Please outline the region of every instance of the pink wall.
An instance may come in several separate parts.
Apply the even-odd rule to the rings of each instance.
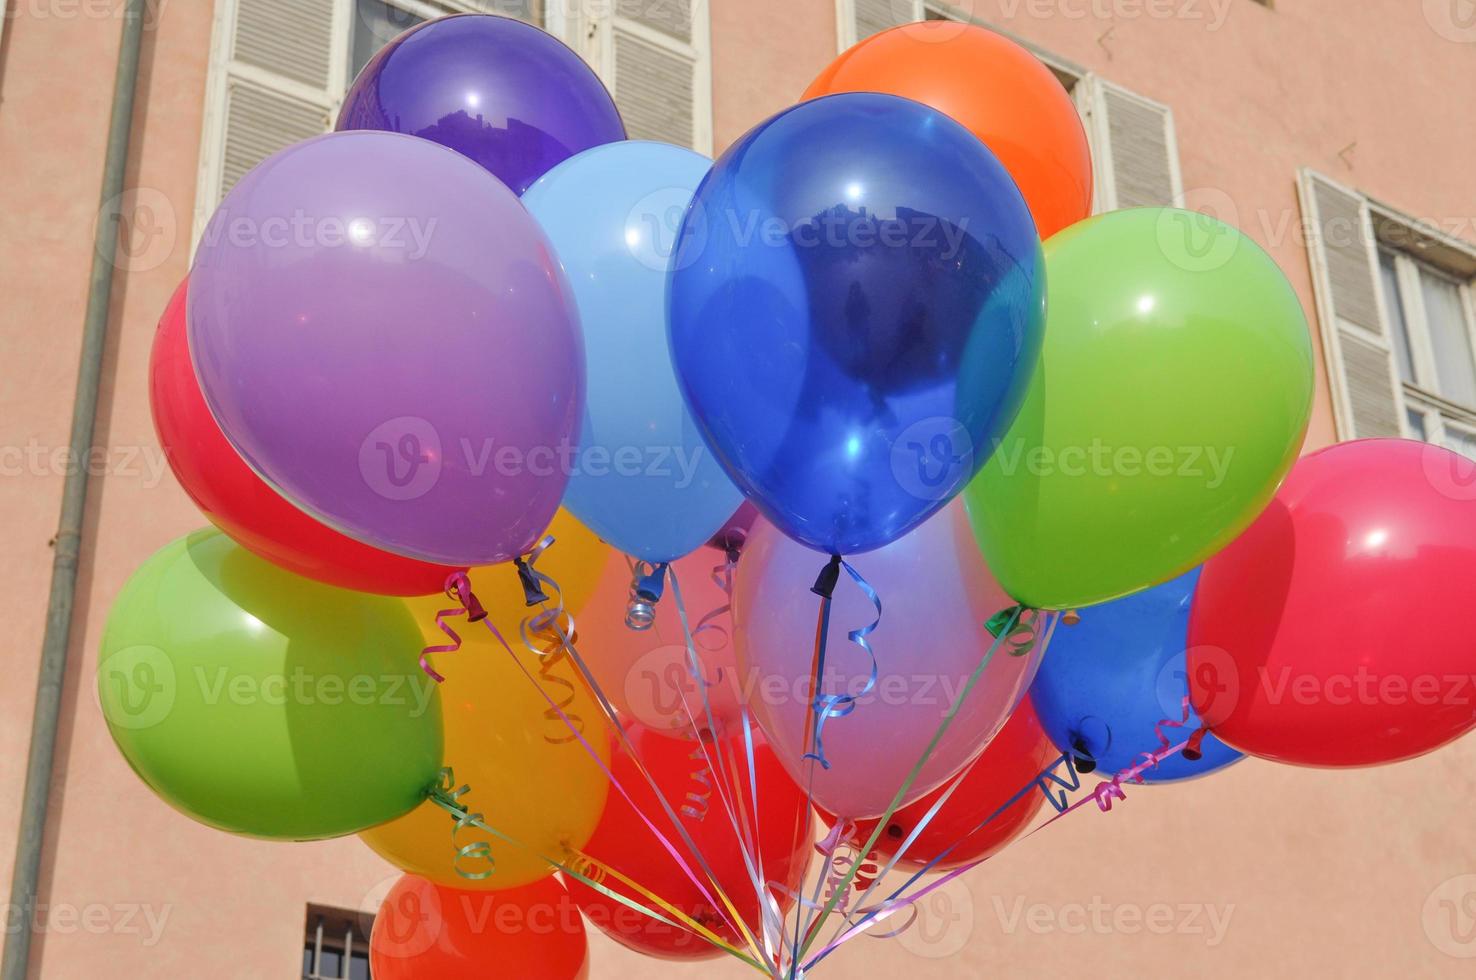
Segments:
[[[1476,952],[1427,899],[1449,878],[1476,872],[1476,830],[1469,818],[1476,745],[1469,740],[1422,760],[1366,773],[1326,773],[1248,762],[1199,784],[1135,791],[1108,816],[1085,813],[1004,854],[927,910],[921,926],[898,942],[860,940],[831,961],[833,974],[919,978],[1091,971],[1110,976],[1471,975],[1451,951]],[[142,245],[117,279],[98,437],[109,453],[90,500],[43,899],[63,913],[37,938],[42,976],[295,976],[305,902],[367,908],[392,871],[355,841],[273,846],[212,833],[176,815],[144,790],[112,747],[91,690],[99,632],[108,606],[133,567],[170,538],[202,523],[161,465],[148,416],[144,374],[154,320],[186,268],[212,7],[206,0],[172,0],[148,35],[129,179],[166,233]],[[1272,12],[1249,0],[973,0],[972,13],[1175,109],[1185,186],[1234,209],[1230,216],[1272,252],[1314,310],[1294,182],[1298,166],[1311,166],[1416,215],[1449,222],[1476,214],[1476,135],[1465,104],[1476,87],[1476,44],[1450,40],[1409,0],[1280,0]],[[119,23],[66,0],[12,0],[0,63],[0,447],[10,452],[0,484],[0,521],[7,546],[0,591],[10,671],[0,699],[0,873],[9,875],[62,473],[14,454],[66,445]],[[837,49],[832,0],[713,0],[714,123],[719,147],[794,99]],[[595,976],[656,976],[657,969],[597,938]],[[1333,440],[1326,385],[1322,386],[1310,446]],[[713,967],[660,967],[662,976],[709,975]],[[167,918],[155,943],[145,913]]]

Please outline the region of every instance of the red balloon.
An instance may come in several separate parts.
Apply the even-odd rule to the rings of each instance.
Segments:
[[[1017,708],[953,792],[897,863],[898,870],[917,871],[958,841],[945,859],[932,866],[933,871],[947,871],[995,854],[1024,832],[1046,800],[1034,787],[980,829],[979,825],[1006,804],[1060,755],[1043,730],[1028,696]],[[886,863],[953,783],[951,779],[936,790],[894,813],[867,859]],[[849,842],[857,848],[865,844],[879,823],[875,820],[858,821]],[[837,817],[822,811],[822,816],[833,826]]]
[[[375,980],[445,980],[458,977],[503,978],[510,980],[585,980],[590,975],[586,930],[576,907],[559,879],[551,877],[521,888],[499,891],[462,891],[441,887],[417,876],[405,875],[394,885],[380,908],[370,938],[370,969]]]
[[[293,573],[338,587],[370,593],[411,596],[439,593],[454,569],[391,554],[345,536],[298,509],[270,487],[248,465],[226,439],[203,398],[189,354],[186,325],[187,279],[176,291],[158,324],[150,359],[150,399],[156,431],[173,472],[188,495],[211,522],[249,551]]]
[[[1476,606],[1476,464],[1443,448],[1405,440],[1368,440],[1333,446],[1299,460],[1267,510],[1243,535],[1205,565],[1190,613],[1188,671],[1194,707],[1215,735],[1243,752],[1295,765],[1333,767],[1366,766],[1412,758],[1444,745],[1476,726],[1476,650],[1463,617]]]
[[[622,743],[617,745],[611,772],[639,807],[639,812],[613,787],[601,819],[584,852],[650,891],[736,947],[745,948],[740,935],[728,922],[726,909]],[[755,937],[761,933],[760,903],[745,865],[740,840],[716,790],[720,777],[711,774],[698,744],[674,740],[633,724],[626,728],[638,756],[649,771],[724,891]],[[813,850],[806,832],[806,798],[767,746],[756,743],[754,766],[760,814],[756,820],[748,790],[746,757],[741,735],[710,744],[708,750],[738,764],[727,772],[741,774],[741,806],[751,826],[757,825],[763,875],[781,908],[787,910],[801,885]],[[724,955],[723,951],[687,930],[658,922],[572,879],[569,892],[590,921],[616,941],[635,951],[667,959],[696,960]],[[719,902],[710,904],[638,814],[645,813]],[[602,884],[650,908],[651,901],[609,877]]]

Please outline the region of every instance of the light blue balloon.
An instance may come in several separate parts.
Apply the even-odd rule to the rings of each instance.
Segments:
[[[1079,624],[1057,626],[1030,693],[1042,726],[1059,750],[1093,758],[1100,774],[1107,777],[1140,763],[1143,755],[1161,747],[1155,728],[1165,719],[1180,721],[1187,692],[1186,651],[1189,614],[1200,571],[1196,569],[1176,579],[1126,597],[1080,610]],[[1202,741],[1202,758],[1194,762],[1176,754],[1143,773],[1146,782],[1167,782],[1209,774],[1243,757],[1211,734]],[[1188,722],[1179,728],[1163,729],[1173,744],[1185,739],[1202,724],[1191,708]]]
[[[696,189],[712,165],[709,159],[686,149],[656,142],[628,141],[604,145],[580,153],[550,170],[523,195],[523,203],[544,228],[568,276],[583,327],[588,365],[587,400],[580,445],[563,503],[576,517],[616,548],[650,562],[670,561],[702,546],[733,514],[743,499],[707,448],[678,388],[668,347],[665,302],[676,234]]]

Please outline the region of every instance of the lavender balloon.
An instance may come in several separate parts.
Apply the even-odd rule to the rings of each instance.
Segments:
[[[737,568],[733,613],[740,687],[773,750],[801,786],[807,786],[813,772],[813,800],[829,812],[857,819],[883,814],[995,639],[984,626],[993,615],[1014,604],[991,575],[972,539],[961,501],[955,500],[910,533],[879,549],[857,556],[850,563],[877,590],[884,607],[879,627],[869,637],[879,667],[876,687],[848,715],[829,718],[823,727],[823,747],[829,770],[805,759],[812,718],[809,691],[819,601],[810,590],[824,559],[762,520],[756,523]],[[902,802],[902,806],[929,793],[978,755],[1003,725],[1030,685],[1042,654],[1038,644],[1027,655],[1014,656],[1001,644]],[[874,607],[848,575],[841,574],[832,610],[822,694],[859,694],[870,674],[870,659],[846,634],[875,620]]]
[[[347,94],[336,128],[341,131],[365,129],[398,132],[425,138],[449,147],[473,159],[520,194],[555,165],[584,150],[627,138],[612,97],[589,66],[575,53],[551,35],[518,20],[490,15],[457,15],[421,24],[394,39],[367,64]]]
[[[429,142],[394,133],[329,133],[277,153],[239,181],[209,223],[193,264],[188,313],[190,350],[206,401],[231,443],[265,480],[295,504],[351,537],[403,555],[454,566],[505,561],[527,550],[554,515],[568,478],[562,450],[571,444],[583,411],[584,352],[569,288],[541,230],[509,189],[462,156]]]

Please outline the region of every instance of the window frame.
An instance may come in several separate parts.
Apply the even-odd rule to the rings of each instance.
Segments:
[[[1421,280],[1426,272],[1449,282],[1458,289],[1468,339],[1476,368],[1476,244],[1446,233],[1365,195],[1377,251],[1394,259],[1401,311],[1406,324],[1416,381],[1407,383],[1398,373],[1397,352],[1393,354],[1395,375],[1404,410],[1400,415],[1401,433],[1407,438],[1447,447],[1447,427],[1476,437],[1476,404],[1466,405],[1447,398],[1438,392],[1439,378]],[[1378,281],[1380,309],[1387,320],[1391,306],[1380,274]],[[1409,413],[1419,414],[1426,431],[1422,440],[1409,423]],[[1396,324],[1385,323],[1391,338],[1391,351]]]

